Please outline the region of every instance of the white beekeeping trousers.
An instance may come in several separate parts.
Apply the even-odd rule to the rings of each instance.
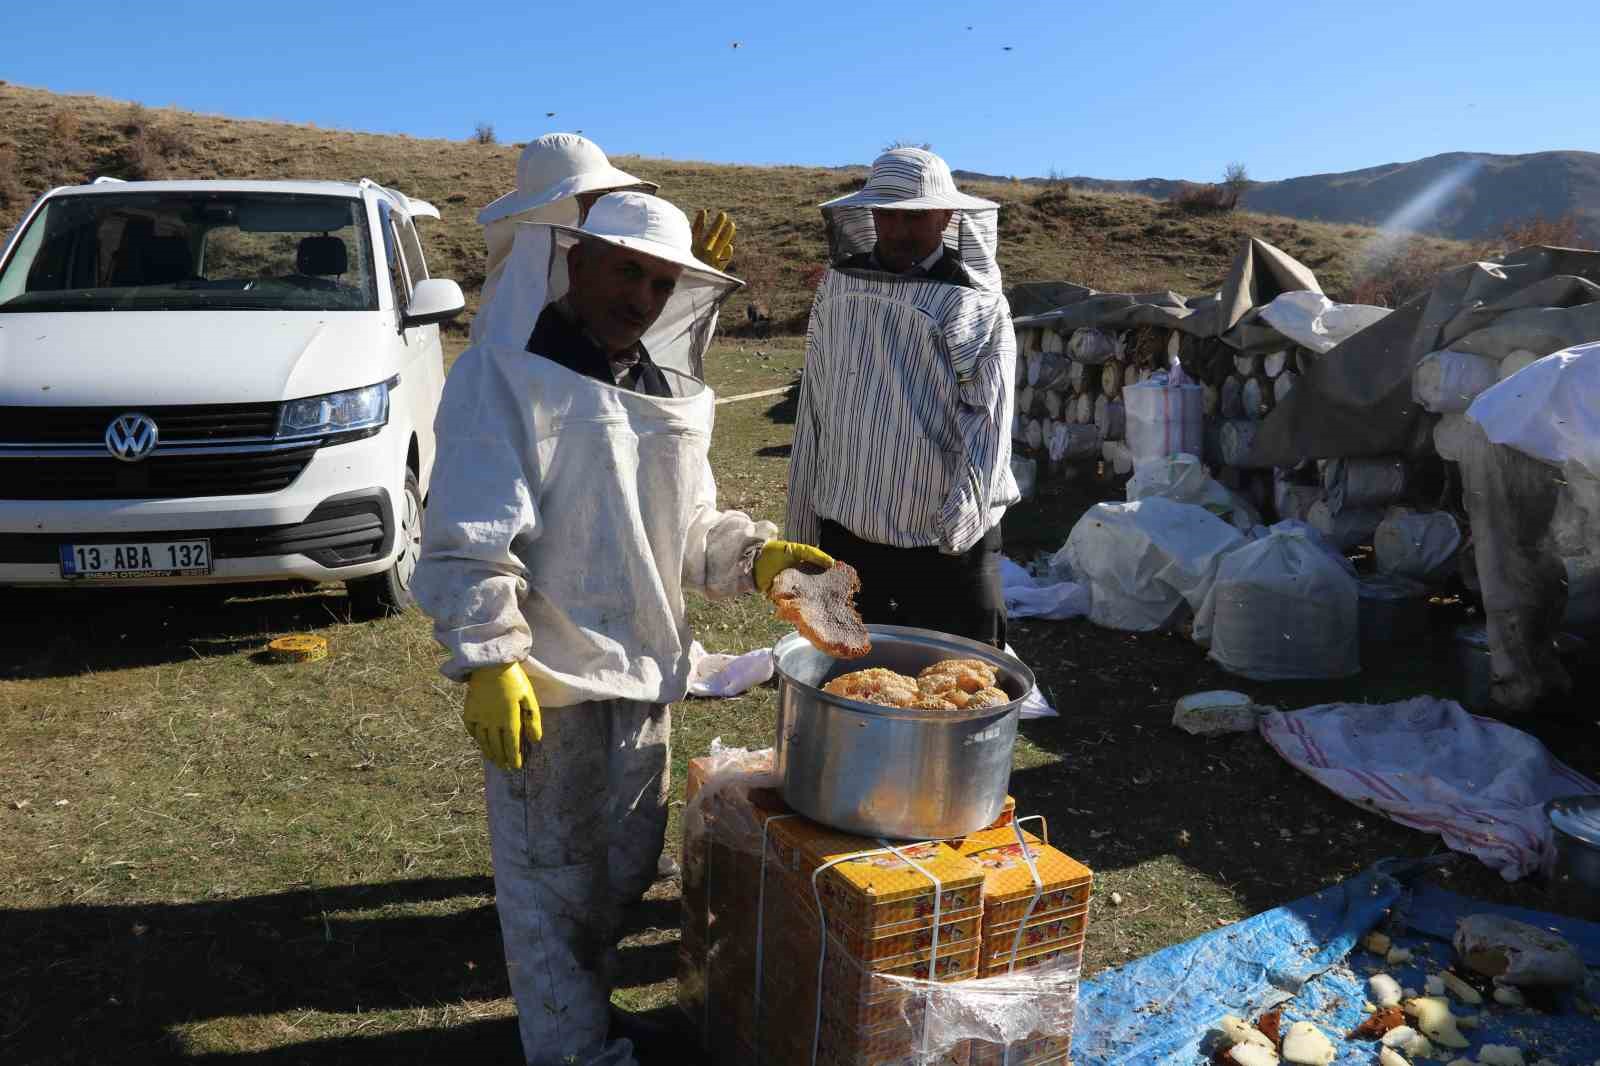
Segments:
[[[543,709],[543,741],[526,749],[523,770],[507,772],[485,762],[487,799],[497,907],[524,1051],[529,1066],[635,1066],[631,1046],[626,1040],[608,1041],[609,1001],[619,910],[638,899],[654,880],[668,815],[670,708],[634,701],[606,701]]]

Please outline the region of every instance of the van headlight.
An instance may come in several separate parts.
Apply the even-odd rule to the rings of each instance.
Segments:
[[[283,404],[280,415],[277,436],[291,438],[317,436],[368,436],[378,431],[387,422],[389,410],[389,390],[398,380],[392,380],[366,387],[288,401]]]

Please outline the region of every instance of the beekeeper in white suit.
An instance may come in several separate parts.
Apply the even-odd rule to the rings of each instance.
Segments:
[[[520,342],[491,335],[464,352],[449,375],[437,420],[438,454],[414,590],[449,655],[443,673],[468,685],[463,721],[483,753],[497,904],[528,1063],[627,1064],[648,1028],[608,1010],[616,912],[653,880],[667,817],[670,703],[686,695],[692,637],[683,613],[685,586],[719,599],[763,589],[787,566],[833,562],[815,548],[773,539],[776,528],[735,511],[718,511],[708,457],[714,398],[696,375],[716,309],[741,283],[693,258],[691,224],[677,208],[649,194],[622,191],[595,201],[582,227],[529,223],[545,237],[544,279],[517,292],[534,303],[532,332]],[[564,263],[569,287],[555,299],[548,278]],[[510,297],[508,269],[495,300]]]
[[[518,159],[516,189],[496,199],[481,210],[477,219],[483,227],[487,253],[486,273],[478,312],[470,325],[473,342],[492,338],[521,346],[525,343],[543,306],[527,294],[545,289],[548,279],[557,295],[566,289],[565,262],[555,262],[553,275],[549,266],[550,232],[546,227],[521,225],[528,222],[580,225],[592,204],[608,192],[629,190],[656,193],[658,186],[613,166],[599,146],[581,135],[563,132],[543,135],[526,145]],[[731,259],[735,227],[723,211],[713,217],[703,210],[697,212],[693,231],[697,258],[721,270]],[[506,299],[496,299],[503,286],[509,295]]]

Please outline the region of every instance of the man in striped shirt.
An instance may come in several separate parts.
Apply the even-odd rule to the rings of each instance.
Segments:
[[[1011,321],[995,259],[998,204],[959,193],[945,161],[921,149],[894,149],[879,157],[863,190],[823,204],[831,257],[811,312],[789,479],[788,534],[855,566],[862,578],[858,605],[866,621],[931,629],[1005,647],[1006,618],[1000,579],[1000,519],[1019,495],[1010,471],[1010,433],[1016,357]]]

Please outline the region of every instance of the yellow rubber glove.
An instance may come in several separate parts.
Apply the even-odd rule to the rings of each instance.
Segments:
[[[535,744],[542,740],[542,723],[539,705],[530,682],[520,662],[477,669],[469,676],[467,698],[462,712],[463,722],[484,756],[503,770],[517,770],[523,766],[522,745],[524,738]]]
[[[704,208],[697,211],[692,227],[693,253],[697,259],[718,270],[724,270],[732,258],[736,227],[725,211],[718,211],[714,219]]]
[[[778,573],[788,568],[805,565],[826,569],[831,568],[835,562],[833,558],[818,548],[801,543],[777,540],[770,540],[764,544],[754,564],[753,575],[756,585],[761,592],[767,592]]]

